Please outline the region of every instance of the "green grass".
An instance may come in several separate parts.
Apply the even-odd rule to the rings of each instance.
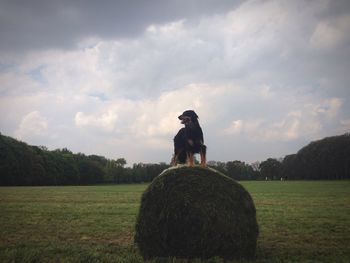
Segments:
[[[46,187],[0,187],[0,262],[144,262],[133,244],[134,226],[141,196],[147,185],[140,184],[136,185],[86,186]],[[258,241],[258,252],[256,262],[350,262],[350,181],[334,181],[258,182],[241,182],[251,194],[256,205],[260,234]],[[187,262],[184,260],[177,259],[160,260],[154,262]],[[206,262],[222,262],[219,258],[214,258]]]

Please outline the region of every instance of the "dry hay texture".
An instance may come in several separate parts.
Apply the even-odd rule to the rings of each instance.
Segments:
[[[217,256],[226,259],[251,258],[255,256],[258,233],[258,228],[254,203],[249,193],[237,182],[213,169],[198,167],[178,167],[165,170],[157,177],[153,181],[143,194],[136,227],[135,241],[144,259],[148,259],[156,257],[200,258],[204,259]]]

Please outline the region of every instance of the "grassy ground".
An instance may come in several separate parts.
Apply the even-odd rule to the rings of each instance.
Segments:
[[[59,187],[0,187],[0,262],[143,262],[133,244],[134,225],[139,205],[141,195],[146,185],[132,185]],[[350,181],[258,182],[241,182],[251,194],[255,202],[260,232],[256,262],[350,262]],[[167,260],[155,260],[155,262],[187,262],[183,260],[169,259]],[[222,262],[219,258],[214,258],[206,262]]]

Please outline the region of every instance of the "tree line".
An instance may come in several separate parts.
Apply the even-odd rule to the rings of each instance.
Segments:
[[[111,159],[96,155],[86,155],[82,153],[74,153],[65,148],[51,151],[43,146],[31,146],[8,136],[0,135],[0,185],[8,186],[13,185],[80,185],[110,183],[132,183],[149,182],[170,165],[165,163],[149,164],[138,163],[126,168],[127,161],[123,158]],[[235,180],[243,180],[318,179],[350,179],[350,134],[345,134],[338,136],[330,137],[310,143],[295,154],[289,155],[280,160],[269,158],[265,161],[248,164],[239,160],[226,162],[209,161],[208,165],[222,172]]]
[[[127,161],[123,158],[119,158],[115,160],[96,155],[86,155],[82,153],[74,153],[65,148],[49,151],[45,146],[31,146],[25,143],[4,135],[0,135],[0,185],[82,185],[108,183],[131,183],[148,182],[169,166],[164,163],[156,164],[134,164],[133,167],[125,167]]]
[[[282,176],[289,179],[327,179],[325,180],[334,179],[350,179],[350,134],[347,133],[343,135],[324,138],[324,139],[312,142],[298,151],[296,154],[287,155],[283,160],[282,165],[278,172]]]

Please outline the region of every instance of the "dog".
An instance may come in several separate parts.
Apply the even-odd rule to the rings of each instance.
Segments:
[[[194,166],[194,154],[199,153],[201,158],[201,165],[206,167],[206,152],[207,148],[204,142],[203,133],[198,121],[198,115],[192,110],[185,110],[178,118],[185,127],[180,129],[174,138],[174,155],[172,161],[173,166],[177,165],[178,163],[183,164],[187,164],[190,166]]]

